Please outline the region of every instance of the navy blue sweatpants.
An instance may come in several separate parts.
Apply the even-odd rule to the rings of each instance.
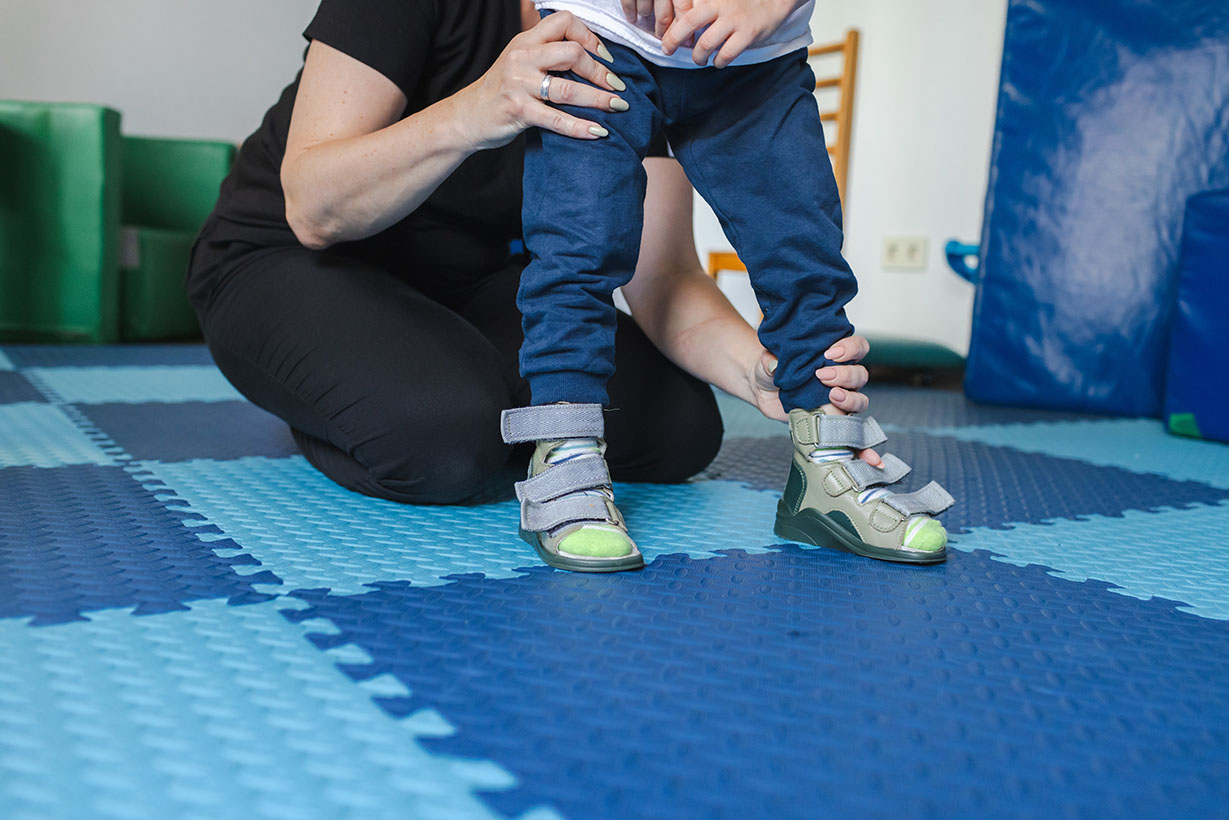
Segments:
[[[692,184],[715,211],[726,234],[747,266],[763,316],[758,338],[780,361],[775,377],[785,409],[817,407],[827,401],[827,390],[813,374],[830,362],[821,355],[834,342],[853,332],[843,308],[856,292],[856,280],[840,252],[842,241],[840,203],[813,94],[814,78],[802,51],[761,64],[721,69],[662,68],[644,60],[630,49],[609,43],[614,59],[612,70],[626,82],[630,111],[618,113],[563,107],[576,116],[601,123],[611,135],[595,141],[576,140],[546,131],[531,131],[525,162],[523,225],[531,262],[522,275],[517,302],[523,316],[522,374],[530,383],[534,405],[562,401],[607,403],[606,383],[613,372],[615,312],[611,292],[631,280],[639,253],[646,179],[642,162],[654,136],[662,129]]]

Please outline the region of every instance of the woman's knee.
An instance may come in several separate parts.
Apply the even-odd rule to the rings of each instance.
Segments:
[[[433,504],[450,504],[463,503],[489,490],[493,482],[498,480],[508,459],[510,447],[502,442],[499,433],[499,408],[458,408],[452,413],[424,418],[409,414],[389,424],[384,433],[356,450],[356,457],[366,464],[372,479],[388,497],[406,503]]]
[[[724,430],[715,397],[706,384],[702,389],[675,392],[670,402],[661,404],[651,418],[642,413],[636,417],[618,418],[618,412],[612,414],[608,425],[609,447],[608,455],[613,476],[616,480],[664,483],[676,483],[684,481],[703,471],[715,458],[721,446]]]

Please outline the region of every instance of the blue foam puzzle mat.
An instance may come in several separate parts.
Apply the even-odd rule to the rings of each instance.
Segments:
[[[292,619],[326,618],[338,632],[311,636],[321,649],[356,643],[372,662],[340,666],[354,680],[389,672],[409,688],[409,696],[375,698],[394,717],[428,707],[448,716],[457,733],[425,744],[431,750],[496,760],[523,785],[487,797],[494,808],[509,817],[546,802],[571,818],[943,816],[1007,817],[1026,804],[1033,816],[1191,815],[1220,810],[1218,772],[1229,771],[1229,636],[1226,625],[1174,613],[1168,601],[1141,602],[1105,593],[1104,584],[1058,581],[1036,566],[1005,569],[981,552],[959,556],[939,571],[882,565],[868,569],[855,557],[788,547],[753,556],[734,552],[715,561],[665,555],[640,574],[604,579],[534,569],[518,579],[496,581],[468,574],[443,587],[420,589],[401,582],[381,583],[365,595],[336,597],[319,590],[295,593],[311,607],[287,613]]]
[[[29,402],[41,402],[45,401],[41,393],[19,373],[0,370],[0,405]]]
[[[1167,436],[1159,422],[975,406],[953,392],[873,387],[872,408],[891,436],[886,448],[915,465],[914,485],[938,478],[959,498],[944,520],[955,533],[946,565],[904,568],[779,541],[771,528],[790,450],[784,426],[719,396],[728,437],[714,465],[681,486],[617,484],[618,497],[649,563],[642,572],[589,577],[546,569],[515,535],[516,505],[499,492],[475,507],[413,507],[364,497],[331,485],[298,455],[282,423],[235,398],[200,347],[5,347],[0,350],[0,817],[8,818],[372,818],[807,817],[1219,816],[1229,800],[1229,567],[1222,555],[1229,515],[1229,448]]]

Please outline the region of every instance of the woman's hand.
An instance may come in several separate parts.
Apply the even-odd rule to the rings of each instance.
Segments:
[[[775,32],[798,5],[798,0],[672,0],[672,21],[661,36],[663,50],[668,56],[707,27],[692,46],[692,58],[697,65],[705,65],[716,54],[713,65],[723,69],[745,50]]]
[[[829,394],[830,403],[823,407],[827,413],[839,415],[864,412],[869,404],[868,398],[859,391],[868,381],[867,369],[858,363],[869,351],[869,344],[865,338],[854,335],[836,342],[825,353],[825,357],[832,361],[846,363],[822,368],[816,371],[816,376],[822,383],[831,388]],[[773,378],[777,359],[764,350],[749,379],[759,408],[766,416],[780,420],[787,420]],[[859,457],[873,466],[882,466],[882,459],[873,449],[859,451]]]
[[[578,19],[568,12],[562,11],[545,16],[535,27],[514,37],[491,68],[478,80],[460,93],[462,129],[474,151],[505,145],[528,128],[536,126],[579,139],[597,139],[607,135],[606,130],[594,122],[577,118],[549,105],[540,95],[544,79],[551,72],[574,72],[593,86],[554,76],[549,83],[549,102],[618,111],[624,102],[612,92],[626,89],[624,83],[592,55],[597,55],[608,61],[612,59],[604,44]]]

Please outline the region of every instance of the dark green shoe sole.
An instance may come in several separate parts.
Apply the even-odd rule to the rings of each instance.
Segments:
[[[642,554],[638,551],[630,555],[613,558],[575,558],[550,552],[542,544],[538,533],[520,529],[519,533],[521,538],[533,547],[543,562],[552,567],[570,571],[596,573],[615,572],[641,569],[645,566]]]
[[[779,501],[774,533],[788,540],[834,549],[878,560],[910,564],[933,564],[945,562],[947,553],[946,547],[942,550],[931,552],[911,551],[878,547],[865,543],[823,514],[811,509],[804,509],[793,515],[784,501]]]

